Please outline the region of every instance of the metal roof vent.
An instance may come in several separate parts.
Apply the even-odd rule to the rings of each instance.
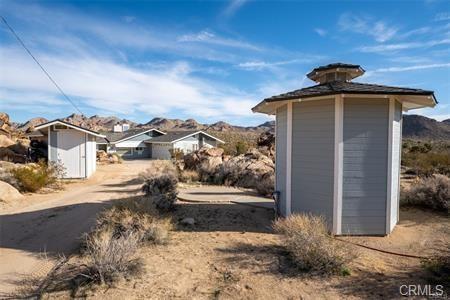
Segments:
[[[314,69],[309,73],[307,75],[308,78],[320,84],[335,81],[349,81],[364,74],[365,70],[359,65],[340,63],[334,63],[323,66],[318,67]]]

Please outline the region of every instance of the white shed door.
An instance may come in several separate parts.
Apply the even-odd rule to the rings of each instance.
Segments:
[[[58,161],[64,166],[65,170],[65,178],[81,178],[85,177],[85,134],[81,132],[73,130],[60,130],[57,134],[57,147]]]
[[[171,155],[169,151],[172,147],[172,145],[170,144],[152,144],[152,158],[155,159],[170,159],[171,157]]]

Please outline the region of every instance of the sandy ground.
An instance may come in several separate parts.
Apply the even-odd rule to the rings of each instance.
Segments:
[[[44,275],[53,265],[55,260],[61,255],[67,255],[78,249],[80,236],[92,226],[96,214],[113,200],[134,195],[140,191],[140,185],[131,180],[148,167],[149,161],[133,161],[114,165],[100,165],[94,176],[86,180],[81,180],[65,184],[63,190],[46,194],[30,194],[25,196],[23,200],[13,203],[4,203],[0,211],[0,291],[6,293],[15,288],[18,279],[31,275]]]
[[[187,203],[179,202],[174,215],[175,223],[185,217],[193,217],[197,221],[194,226],[178,226],[171,234],[171,240],[168,245],[143,247],[138,255],[144,260],[145,274],[133,280],[124,280],[113,287],[100,287],[96,289],[81,292],[80,296],[94,299],[307,299],[402,299],[398,288],[404,284],[427,284],[427,272],[422,268],[419,259],[394,256],[356,247],[351,250],[360,255],[350,266],[351,276],[314,277],[304,274],[293,268],[286,256],[279,238],[270,231],[273,215],[270,210],[235,204],[203,203]],[[438,252],[444,244],[450,242],[450,221],[447,217],[433,213],[416,210],[402,210],[400,223],[389,237],[353,237],[344,239],[391,251],[396,251],[407,254],[428,255]],[[50,298],[67,298],[68,292],[53,293]]]
[[[343,299],[386,299],[401,298],[398,287],[403,284],[425,284],[427,275],[418,259],[389,255],[357,247],[351,249],[360,256],[350,265],[351,276],[313,277],[294,269],[287,258],[278,236],[272,233],[271,226],[274,217],[272,210],[230,203],[197,203],[179,202],[172,216],[177,227],[171,232],[169,245],[143,247],[138,254],[144,261],[145,274],[132,280],[123,280],[113,287],[100,287],[80,292],[80,296],[95,299]],[[50,261],[59,253],[69,253],[77,248],[79,234],[89,229],[96,213],[113,199],[118,200],[132,197],[140,188],[133,179],[141,169],[145,169],[145,163],[101,167],[94,179],[69,185],[66,191],[49,195],[29,196],[30,204],[2,213],[2,250],[0,260],[0,290],[11,289],[20,277],[30,274],[45,274],[49,269],[47,261],[41,254],[45,248]],[[401,210],[399,223],[392,234],[386,237],[347,237],[343,239],[386,250],[419,255],[431,255],[440,251],[444,245],[450,243],[450,219],[446,216],[414,209]],[[197,223],[192,226],[178,225],[184,217],[193,217]],[[52,294],[48,298],[69,298],[70,293],[65,291]]]

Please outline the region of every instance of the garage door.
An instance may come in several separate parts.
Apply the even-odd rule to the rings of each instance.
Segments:
[[[169,151],[172,147],[172,145],[170,144],[152,144],[152,158],[155,159],[170,159],[171,157],[170,151]]]
[[[75,130],[61,130],[57,132],[57,154],[58,162],[62,164],[65,170],[64,178],[81,178],[85,177],[85,133],[80,132]]]

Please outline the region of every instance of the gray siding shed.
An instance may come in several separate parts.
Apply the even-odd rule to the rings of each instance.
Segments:
[[[332,224],[333,210],[334,170],[334,99],[329,99],[317,101],[309,101],[293,103],[292,120],[292,193],[291,207],[292,213],[299,212],[307,212],[322,215]]]
[[[389,111],[389,99],[344,99],[343,137],[343,187],[342,210],[342,234],[386,234],[386,208],[388,149]]]
[[[277,109],[276,116],[276,133],[275,131],[276,139],[276,171],[276,186],[275,190],[280,192],[279,206],[280,212],[284,215],[286,215],[286,158],[287,136],[287,104]]]

